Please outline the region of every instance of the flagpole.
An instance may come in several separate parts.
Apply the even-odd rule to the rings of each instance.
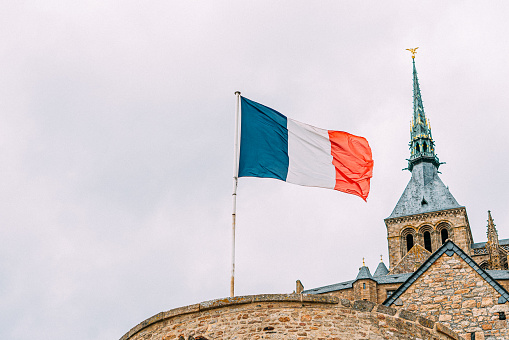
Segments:
[[[239,151],[238,144],[239,122],[240,100],[240,91],[235,91],[236,99],[236,105],[235,124],[234,157],[233,185],[233,191],[232,198],[233,202],[232,223],[232,260],[231,275],[230,296],[234,298],[234,289],[235,267],[235,238],[236,216],[236,195],[238,183],[238,167],[239,161],[238,157]]]

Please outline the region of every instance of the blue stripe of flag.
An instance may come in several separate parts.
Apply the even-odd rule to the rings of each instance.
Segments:
[[[280,113],[268,107],[243,97],[241,97],[241,135],[240,144],[239,177],[259,177],[280,179],[286,181],[289,163],[288,148],[288,139],[287,118]]]

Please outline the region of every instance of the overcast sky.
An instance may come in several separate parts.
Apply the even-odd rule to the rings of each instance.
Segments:
[[[475,242],[485,241],[487,210],[491,210],[501,238],[509,238],[509,187],[508,172],[509,84],[508,3],[504,1],[133,1],[4,1],[0,5],[0,338],[16,340],[41,339],[117,339],[141,321],[161,311],[230,295],[231,208],[235,90],[294,119],[326,129],[341,130],[368,138],[376,164],[368,203],[356,196],[325,189],[301,187],[269,179],[240,178],[238,193],[236,295],[292,292],[299,278],[307,289],[354,279],[364,258],[373,273],[382,254],[387,259],[386,230],[383,219],[389,216],[411,176],[406,167],[412,106],[412,63],[408,48],[420,46],[416,59],[425,111],[430,121],[442,170],[441,178],[461,205],[466,206]]]

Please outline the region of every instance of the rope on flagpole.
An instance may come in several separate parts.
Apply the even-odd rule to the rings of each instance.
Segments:
[[[239,149],[238,144],[239,125],[240,97],[241,91],[235,91],[236,99],[236,105],[235,124],[234,157],[233,187],[233,191],[232,198],[233,202],[232,223],[232,264],[231,275],[230,296],[234,298],[234,290],[235,268],[235,238],[236,216],[236,200],[238,181]]]

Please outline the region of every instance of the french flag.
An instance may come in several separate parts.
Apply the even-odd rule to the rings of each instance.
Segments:
[[[254,177],[273,178],[299,185],[328,188],[359,196],[366,201],[369,193],[373,167],[372,153],[368,141],[364,138],[340,131],[325,130],[293,120],[270,108],[241,96],[241,122],[240,153],[238,173],[238,177]]]

